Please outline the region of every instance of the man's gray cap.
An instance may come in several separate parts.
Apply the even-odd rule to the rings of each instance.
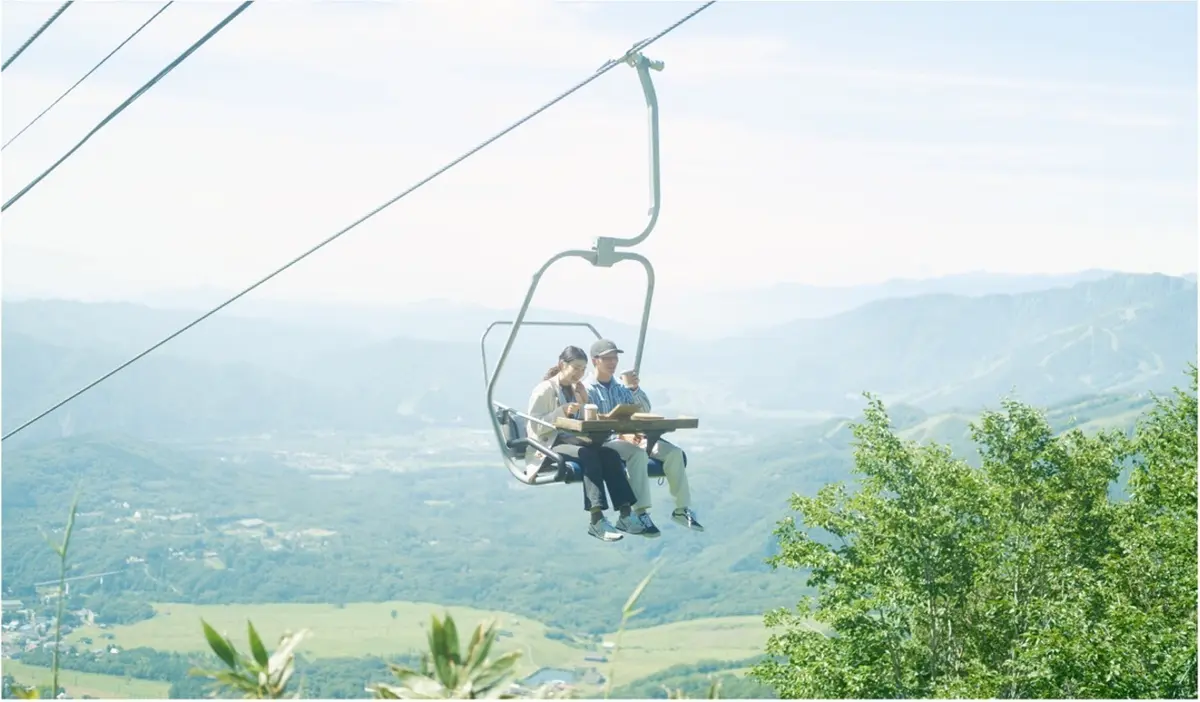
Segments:
[[[590,356],[594,358],[615,353],[618,354],[623,353],[623,350],[619,349],[613,341],[606,339],[600,339],[593,343],[590,350]]]

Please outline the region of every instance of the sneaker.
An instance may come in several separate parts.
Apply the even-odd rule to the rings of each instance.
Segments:
[[[645,528],[642,522],[635,516],[631,512],[631,516],[622,516],[617,520],[616,529],[631,534],[643,534]]]
[[[605,542],[614,542],[622,539],[623,535],[617,532],[610,523],[607,518],[602,518],[601,520],[591,523],[589,527],[588,534]]]
[[[704,527],[698,522],[693,511],[688,508],[682,508],[674,511],[671,518],[676,522],[688,528],[698,531],[704,531]]]
[[[656,538],[661,536],[661,532],[651,519],[649,513],[644,512],[637,515],[637,518],[640,522],[643,528],[641,535],[650,538]]]

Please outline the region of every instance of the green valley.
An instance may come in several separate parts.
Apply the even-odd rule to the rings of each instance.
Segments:
[[[262,326],[236,318],[177,355],[168,349],[3,448],[3,581],[6,601],[19,601],[28,618],[6,616],[5,653],[32,682],[46,664],[59,563],[44,538],[60,539],[70,498],[80,496],[68,563],[67,658],[72,694],[195,694],[197,682],[180,673],[196,662],[214,662],[199,626],[202,618],[241,642],[249,619],[271,644],[286,630],[311,629],[315,635],[298,649],[305,676],[323,696],[361,696],[364,682],[388,678],[386,660],[413,661],[425,648],[429,615],[450,611],[463,629],[494,615],[502,624],[496,651],[521,651],[520,675],[574,675],[580,690],[608,678],[622,605],[640,579],[659,566],[624,634],[615,681],[616,695],[664,694],[662,685],[699,695],[710,676],[722,679],[727,695],[762,696],[771,692],[744,674],[762,664],[769,647],[764,615],[818,592],[807,568],[773,569],[767,562],[782,553],[778,528],[796,496],[815,497],[832,482],[860,487],[853,425],[863,422],[864,390],[887,401],[891,429],[900,440],[943,445],[977,470],[985,463],[971,427],[1009,396],[1040,404],[1053,431],[1128,432],[1154,407],[1155,393],[1186,383],[1185,364],[1195,358],[1195,283],[1191,279],[1119,275],[1052,289],[976,297],[932,296],[879,300],[825,319],[793,321],[684,354],[687,342],[668,336],[654,343],[656,404],[701,415],[701,429],[671,437],[687,450],[694,502],[708,531],[693,534],[669,522],[666,486],[652,486],[663,537],[601,546],[587,535],[578,485],[532,488],[515,483],[499,461],[479,401],[478,351],[453,328],[421,338],[376,338],[353,329],[334,339],[313,320]],[[5,427],[118,360],[136,344],[117,330],[145,334],[163,319],[136,306],[101,306],[93,327],[84,304],[5,302]],[[543,371],[546,356],[524,347],[510,368],[512,394]],[[1127,468],[1111,484],[1113,500],[1127,499]],[[714,368],[724,369],[706,389],[696,382]]]

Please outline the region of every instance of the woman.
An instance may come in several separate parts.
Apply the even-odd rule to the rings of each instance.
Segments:
[[[619,455],[613,449],[588,444],[569,432],[564,432],[530,420],[527,424],[527,434],[566,458],[574,459],[580,464],[583,474],[584,506],[591,516],[589,535],[611,543],[624,537],[617,529],[633,534],[640,533],[643,528],[640,521],[631,517],[631,505],[636,501]],[[529,404],[528,415],[551,425],[559,417],[580,418],[588,397],[581,381],[587,367],[587,354],[578,347],[568,346],[562,352],[557,363],[549,369],[544,378],[533,390]],[[616,530],[604,515],[607,505],[605,485],[614,506],[621,515]],[[525,452],[531,470],[536,471],[546,457],[531,447]]]

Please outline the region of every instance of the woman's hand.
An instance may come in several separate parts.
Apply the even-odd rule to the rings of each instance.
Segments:
[[[586,404],[588,398],[588,394],[586,389],[582,383],[576,383],[574,390],[576,399],[582,404]]]
[[[571,402],[564,405],[565,414],[569,416],[577,413],[581,407],[580,403],[575,402]]]

